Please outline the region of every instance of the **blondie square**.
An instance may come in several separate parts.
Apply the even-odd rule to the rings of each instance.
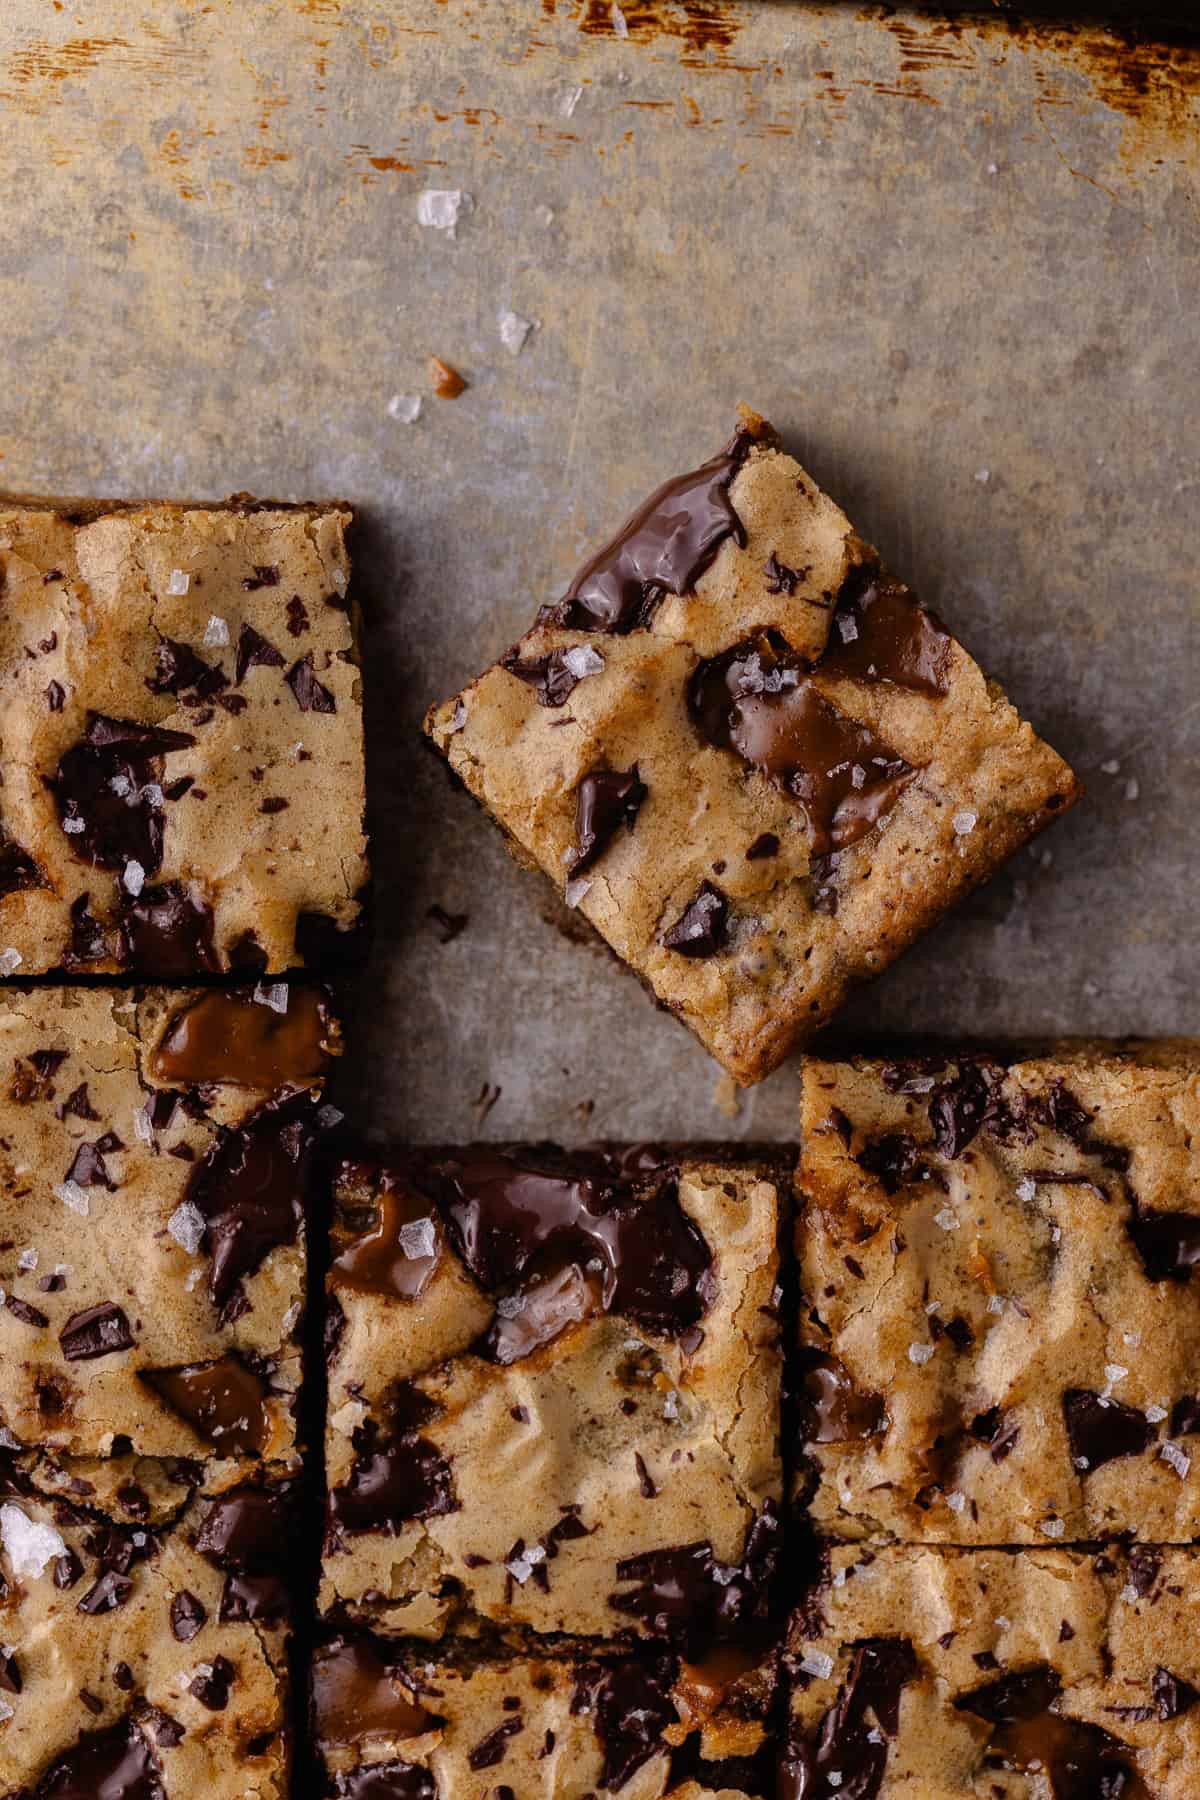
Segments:
[[[329,1304],[328,1518],[322,1605],[337,1618],[362,1620],[383,1633],[432,1638],[489,1625],[605,1638],[650,1636],[703,1644],[756,1631],[780,1597],[774,1583],[780,1536],[779,1170],[640,1151],[573,1155],[546,1148],[408,1155],[382,1167],[346,1164],[338,1182]]]
[[[587,1800],[588,1796],[622,1793],[630,1800],[697,1800],[707,1792],[774,1800],[774,1749],[766,1724],[776,1684],[776,1664],[719,1651],[701,1664],[688,1664],[665,1649],[631,1656],[559,1646],[523,1655],[469,1650],[453,1660],[400,1659],[386,1643],[360,1636],[336,1639],[316,1652],[313,1673],[313,1730],[328,1776],[327,1794],[340,1800],[492,1800],[499,1792],[531,1800]]]
[[[1200,1529],[1200,1046],[1164,1043],[1140,1046],[1074,1046],[1009,1064],[984,1055],[805,1063],[799,1192],[801,1462],[815,1524],[829,1536],[994,1545],[1090,1540],[1126,1532],[1141,1541],[1189,1542]]]
[[[790,1646],[794,1680],[791,1729],[778,1792],[788,1800],[964,1800],[1191,1800],[1200,1789],[1200,1650],[1195,1625],[1200,1559],[1194,1549],[1106,1548],[1102,1550],[978,1551],[904,1546],[871,1551],[843,1545],[830,1553],[825,1580],[797,1611]]]
[[[924,609],[756,416],[747,414],[724,452],[656,491],[505,656],[461,693],[429,712],[426,730],[457,776],[503,827],[520,859],[540,866],[664,1005],[687,1021],[739,1083],[757,1082],[838,1009],[850,986],[883,968],[1026,839],[1075,801],[1077,782],[932,612]]]
[[[0,499],[0,973],[127,973],[166,981],[232,969],[254,974],[328,962],[351,944],[366,879],[361,701],[344,534],[351,515],[341,507],[13,502]]]
[[[318,1104],[324,1072],[340,1045],[337,1025],[323,990],[277,984],[252,990],[38,989],[0,994],[0,1443],[100,1456],[125,1448],[142,1455],[292,1462],[296,1455],[295,1400],[300,1378],[299,1327],[304,1301],[306,1211],[315,1144],[332,1111]]]
[[[197,1485],[197,1466],[124,1455],[102,1462],[0,1453],[0,1793],[49,1800],[287,1800],[289,1759],[287,1639],[289,1600],[282,1573],[292,1535],[290,1486],[244,1483],[210,1494]]]

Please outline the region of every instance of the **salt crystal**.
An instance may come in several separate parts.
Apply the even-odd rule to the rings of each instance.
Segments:
[[[132,784],[129,777],[123,773],[117,773],[109,779],[109,789],[120,797],[126,797],[132,790]]]
[[[453,239],[456,235],[456,228],[461,215],[470,211],[473,203],[470,195],[460,190],[423,190],[418,198],[417,215],[419,225],[445,232]]]
[[[845,644],[857,640],[859,633],[856,621],[847,614],[837,614],[836,622],[840,637]]]
[[[1161,1422],[1168,1417],[1168,1408],[1153,1402],[1144,1409],[1144,1416],[1148,1422],[1153,1424]]]
[[[417,395],[396,393],[392,396],[387,405],[388,416],[407,424],[415,423],[419,419],[422,408],[421,398]]]
[[[677,1391],[672,1390],[667,1393],[664,1402],[663,1413],[667,1420],[673,1421],[679,1418],[679,1395]]]
[[[208,646],[224,646],[229,644],[230,640],[228,625],[224,618],[216,615],[210,615],[203,636],[203,643]]]
[[[524,1553],[525,1560],[529,1563],[535,1565],[545,1560],[547,1555],[546,1549],[542,1545],[536,1544],[529,1547]]]
[[[1032,1178],[1026,1177],[1017,1182],[1015,1189],[1016,1197],[1022,1202],[1027,1203],[1033,1200],[1036,1194],[1036,1183]]]
[[[15,1577],[40,1577],[49,1563],[67,1552],[67,1546],[60,1534],[50,1526],[31,1520],[21,1507],[8,1503],[0,1507],[0,1539],[8,1556]]]
[[[1115,1364],[1108,1364],[1103,1368],[1107,1384],[1112,1385],[1124,1379],[1129,1373],[1128,1368]]]
[[[1052,1242],[1057,1245],[1061,1240],[1062,1232],[1060,1227],[1056,1225],[1052,1229],[1050,1235]]]
[[[182,596],[188,593],[190,585],[190,573],[179,569],[173,569],[170,573],[167,588],[168,594],[175,596]]]
[[[424,1218],[402,1224],[399,1231],[399,1241],[403,1253],[407,1259],[431,1258],[436,1254],[437,1246],[436,1230],[432,1218]]]
[[[629,29],[626,17],[621,7],[616,0],[612,0],[611,9],[611,15],[614,32],[619,39],[627,39],[629,35]]]
[[[287,1014],[289,1001],[289,991],[286,983],[264,984],[260,982],[256,986],[253,993],[253,1000],[279,1014]]]
[[[1114,758],[1106,761],[1100,765],[1101,772],[1111,776],[1119,773],[1120,769],[1120,764],[1119,760]]]
[[[456,704],[449,728],[452,733],[457,733],[464,729],[467,719],[467,710],[463,701],[459,700]]]
[[[37,1268],[39,1259],[38,1251],[31,1247],[21,1251],[17,1260],[17,1266],[20,1271],[26,1273],[31,1272]]]
[[[299,1320],[303,1309],[300,1302],[296,1301],[291,1304],[284,1313],[281,1323],[284,1334],[286,1335],[291,1333]]]
[[[3,1723],[15,1716],[15,1709],[0,1696],[0,1723]]]
[[[934,1215],[934,1220],[943,1230],[948,1232],[959,1228],[960,1221],[951,1207],[947,1206]]]
[[[953,1513],[960,1514],[965,1510],[967,1503],[967,1496],[959,1490],[947,1494],[947,1504]]]
[[[1065,1533],[1065,1522],[1060,1519],[1048,1519],[1039,1524],[1038,1529],[1046,1536],[1052,1538],[1061,1538]]]
[[[204,1278],[204,1271],[202,1267],[198,1267],[190,1271],[185,1281],[185,1288],[188,1292],[192,1292]]]
[[[995,1620],[996,1627],[1001,1630],[1008,1630],[1011,1626],[1011,1619],[1005,1615],[998,1615]]]
[[[986,1310],[989,1314],[999,1314],[1003,1312],[1005,1303],[1003,1298],[999,1295],[994,1294],[988,1299]]]
[[[1131,1604],[1137,1601],[1139,1597],[1137,1588],[1131,1584],[1126,1584],[1120,1592],[1119,1599],[1126,1604]]]
[[[69,835],[81,834],[86,828],[85,822],[82,818],[74,817],[67,817],[62,822],[62,829]]]
[[[1190,1469],[1191,1459],[1178,1444],[1168,1441],[1161,1446],[1160,1453],[1160,1458],[1168,1463],[1174,1470],[1181,1480],[1186,1478]]]
[[[954,832],[960,836],[969,835],[975,828],[978,816],[976,812],[967,808],[954,814],[952,821]]]
[[[21,953],[14,948],[10,947],[0,952],[0,977],[6,977],[13,974],[23,960]]]
[[[83,1217],[88,1217],[90,1213],[90,1198],[76,1182],[69,1180],[54,1187],[53,1191],[56,1197],[71,1210]]]
[[[930,1344],[914,1343],[908,1347],[908,1358],[914,1364],[920,1366],[929,1362],[934,1354],[934,1346]]]
[[[836,1790],[841,1787],[843,1779],[842,1772],[835,1770],[827,1771],[826,1780],[829,1787]]]
[[[532,1565],[524,1556],[518,1556],[507,1561],[504,1566],[510,1575],[519,1583],[523,1585],[529,1578],[532,1573]]]
[[[158,783],[147,783],[141,790],[141,798],[151,806],[157,808],[161,808],[163,804],[163,789]]]
[[[819,1679],[826,1680],[832,1675],[834,1667],[834,1659],[825,1653],[817,1651],[810,1651],[799,1661],[801,1670]]]
[[[990,470],[985,467],[975,472],[974,480],[982,485],[986,485],[990,479]]]
[[[514,357],[519,355],[535,326],[535,322],[525,318],[511,310],[505,309],[498,314],[499,335],[504,346]]]
[[[570,907],[575,909],[590,890],[592,883],[589,878],[581,878],[566,882],[565,893],[566,904]]]
[[[1136,1348],[1140,1346],[1141,1340],[1141,1336],[1140,1332],[1134,1331],[1127,1331],[1122,1333],[1122,1341],[1128,1346],[1132,1348]]]
[[[553,209],[547,205],[542,204],[535,211],[535,217],[539,225],[547,229],[553,224],[555,217]]]
[[[194,1255],[198,1253],[205,1234],[206,1224],[204,1216],[193,1203],[184,1200],[168,1218],[167,1229],[172,1236],[188,1254]]]
[[[342,1122],[345,1116],[343,1112],[331,1103],[326,1103],[318,1109],[316,1116],[316,1123],[321,1130],[330,1130]]]
[[[134,1110],[132,1117],[134,1135],[143,1143],[149,1144],[154,1141],[154,1130],[145,1105]]]
[[[862,766],[856,763],[852,766],[851,775],[852,787],[856,790],[860,790],[865,786],[866,778],[866,771]]]
[[[583,95],[583,89],[581,85],[568,90],[561,96],[558,109],[561,116],[565,119],[569,119],[573,116],[579,101]]]
[[[1126,800],[1131,802],[1135,801],[1139,798],[1140,788],[1137,777],[1132,777],[1127,780],[1124,791]]]
[[[577,680],[602,672],[605,666],[604,658],[591,645],[577,645],[567,650],[563,656],[563,664]]]
[[[122,885],[129,894],[135,897],[141,893],[145,883],[145,870],[142,864],[135,859],[131,859],[125,866],[122,878]]]

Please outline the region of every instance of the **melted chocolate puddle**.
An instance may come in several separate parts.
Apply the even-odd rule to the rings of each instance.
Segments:
[[[397,1675],[371,1642],[360,1639],[342,1639],[316,1652],[313,1663],[312,1688],[315,1723],[322,1745],[348,1746],[368,1742],[373,1738],[412,1738],[431,1730],[442,1722],[415,1702],[398,1685]]]
[[[44,1773],[36,1790],[37,1800],[111,1800],[165,1800],[157,1764],[144,1737],[131,1722],[123,1722],[102,1731],[81,1735],[74,1747],[56,1759]]]
[[[270,1391],[265,1381],[232,1353],[212,1362],[165,1369],[142,1369],[138,1376],[222,1455],[261,1455],[270,1437],[271,1423],[267,1403]]]
[[[986,1762],[1024,1771],[1039,1766],[1048,1777],[1056,1800],[1145,1800],[1146,1790],[1131,1763],[1125,1760],[1129,1749],[1098,1726],[1066,1717],[1055,1709],[1061,1692],[1061,1678],[1047,1664],[1015,1671],[955,1701],[956,1708],[977,1716],[996,1726],[985,1752]]]
[[[664,594],[684,595],[692,590],[727,538],[744,545],[745,533],[728,491],[754,440],[753,433],[740,428],[721,453],[700,467],[663,484],[630,517],[617,535],[582,567],[561,600],[538,615],[541,622],[553,622],[570,629],[619,634],[646,627]]]
[[[328,1038],[330,1019],[324,995],[317,990],[289,985],[283,1014],[243,993],[212,990],[174,1016],[151,1061],[151,1073],[156,1082],[191,1087],[207,1083],[233,1083],[264,1090],[307,1086],[319,1080],[329,1064]]]
[[[864,1440],[885,1431],[889,1423],[882,1395],[858,1389],[841,1360],[816,1350],[802,1353],[802,1390],[799,1407],[802,1441],[814,1443],[838,1443]]]
[[[374,1222],[348,1243],[332,1263],[332,1279],[336,1286],[358,1293],[417,1300],[425,1291],[441,1259],[442,1231],[431,1202],[398,1170],[384,1169],[379,1175],[372,1198],[375,1210]]]
[[[867,682],[882,680],[936,697],[945,695],[953,640],[937,617],[919,605],[908,588],[865,565],[853,573],[839,593],[827,645],[818,667],[823,674]]]
[[[745,763],[762,771],[800,803],[805,814],[814,856],[843,850],[863,837],[891,810],[916,771],[865,726],[844,715],[817,691],[806,664],[772,631],[699,664],[689,685],[688,702],[692,718],[711,744],[737,753]]]

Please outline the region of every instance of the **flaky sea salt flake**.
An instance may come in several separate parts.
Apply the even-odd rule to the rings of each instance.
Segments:
[[[21,1507],[8,1503],[0,1507],[0,1537],[15,1577],[39,1578],[51,1561],[66,1554],[67,1546],[60,1534],[50,1526],[30,1519]]]
[[[122,878],[122,886],[133,898],[141,894],[145,884],[145,870],[142,864],[134,858],[126,863]]]
[[[405,1257],[410,1260],[433,1257],[437,1250],[436,1230],[432,1219],[427,1217],[405,1223],[400,1228],[398,1235],[401,1249]]]
[[[256,985],[253,994],[253,1000],[282,1016],[288,1012],[289,992],[287,984],[282,982],[267,984],[261,982]]]
[[[182,596],[188,593],[190,585],[190,573],[179,569],[173,569],[170,573],[167,586],[168,594],[174,596]]]
[[[530,335],[536,328],[536,322],[528,319],[509,309],[502,309],[497,316],[499,335],[504,346],[514,358],[521,353]]]
[[[205,1234],[206,1222],[203,1215],[193,1203],[184,1200],[173,1212],[168,1219],[167,1228],[172,1237],[190,1256],[198,1253]]]
[[[834,1669],[834,1659],[827,1654],[819,1651],[808,1651],[799,1663],[801,1670],[821,1680],[829,1679]]]
[[[88,1217],[90,1213],[90,1199],[81,1186],[72,1180],[68,1180],[52,1188],[55,1196],[67,1207],[82,1217]]]
[[[471,210],[473,203],[471,196],[461,190],[423,190],[418,197],[417,210],[418,223],[424,227],[444,232],[452,238],[456,237],[456,230],[460,217]]]
[[[22,954],[12,946],[0,952],[0,977],[7,977],[12,975],[23,961]]]
[[[227,646],[230,641],[229,628],[225,619],[217,615],[211,615],[207,622],[202,641],[207,646]]]
[[[415,423],[420,418],[422,407],[420,395],[397,393],[392,396],[387,405],[387,412],[390,417],[406,424]]]

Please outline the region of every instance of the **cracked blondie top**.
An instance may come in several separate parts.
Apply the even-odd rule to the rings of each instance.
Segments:
[[[0,501],[0,967],[4,974],[127,972],[168,981],[231,968],[256,973],[327,963],[350,946],[366,880],[362,719],[344,532],[352,516],[342,507],[119,505]]]
[[[565,1154],[549,1147],[410,1154],[382,1167],[346,1164],[338,1182],[329,1304],[328,1523],[322,1599],[327,1612],[368,1621],[385,1632],[432,1638],[485,1621],[537,1631],[710,1642],[755,1631],[771,1608],[780,1534],[779,1171],[660,1159],[658,1151]]]
[[[291,1461],[296,1455],[295,1400],[300,1378],[299,1328],[305,1288],[305,1211],[315,1144],[332,1111],[318,1103],[324,1073],[341,1040],[325,991],[276,984],[255,989],[165,990],[44,989],[0,994],[0,1442],[97,1456],[125,1447],[147,1455]]]
[[[619,1793],[627,1800],[653,1800],[668,1794],[686,1800],[716,1793],[774,1800],[774,1753],[766,1723],[777,1681],[777,1665],[725,1650],[692,1664],[665,1650],[625,1656],[567,1648],[520,1657],[496,1651],[460,1661],[398,1660],[392,1647],[362,1636],[339,1638],[317,1651],[313,1668],[313,1727],[328,1775],[327,1794],[337,1800],[491,1800],[498,1794],[529,1800],[574,1800]]]
[[[1078,797],[1074,774],[1035,734],[935,615],[921,606],[756,416],[746,413],[730,445],[704,466],[659,488],[496,666],[428,715],[427,731],[456,774],[504,828],[519,859],[539,865],[666,1007],[682,1017],[740,1083],[757,1082],[838,1008],[850,985],[879,971],[1009,854]]]
[[[1022,1800],[1191,1800],[1200,1790],[1200,1643],[1194,1626],[1200,1562],[1194,1549],[1108,1548],[1097,1551],[976,1551],[905,1546],[878,1550],[841,1546],[830,1553],[825,1579],[796,1614],[789,1647],[793,1678],[791,1729],[778,1792],[781,1800]]]
[[[288,1599],[280,1565],[288,1555],[290,1488],[242,1483],[215,1494],[198,1492],[194,1466],[125,1456],[102,1462],[0,1454],[0,1794],[54,1800],[286,1800],[289,1757],[286,1708]]]
[[[799,1193],[801,1459],[815,1522],[829,1536],[997,1544],[1089,1540],[1126,1532],[1143,1541],[1191,1541],[1200,1532],[1200,1045],[1078,1046],[1006,1066],[986,1056],[805,1062]]]

